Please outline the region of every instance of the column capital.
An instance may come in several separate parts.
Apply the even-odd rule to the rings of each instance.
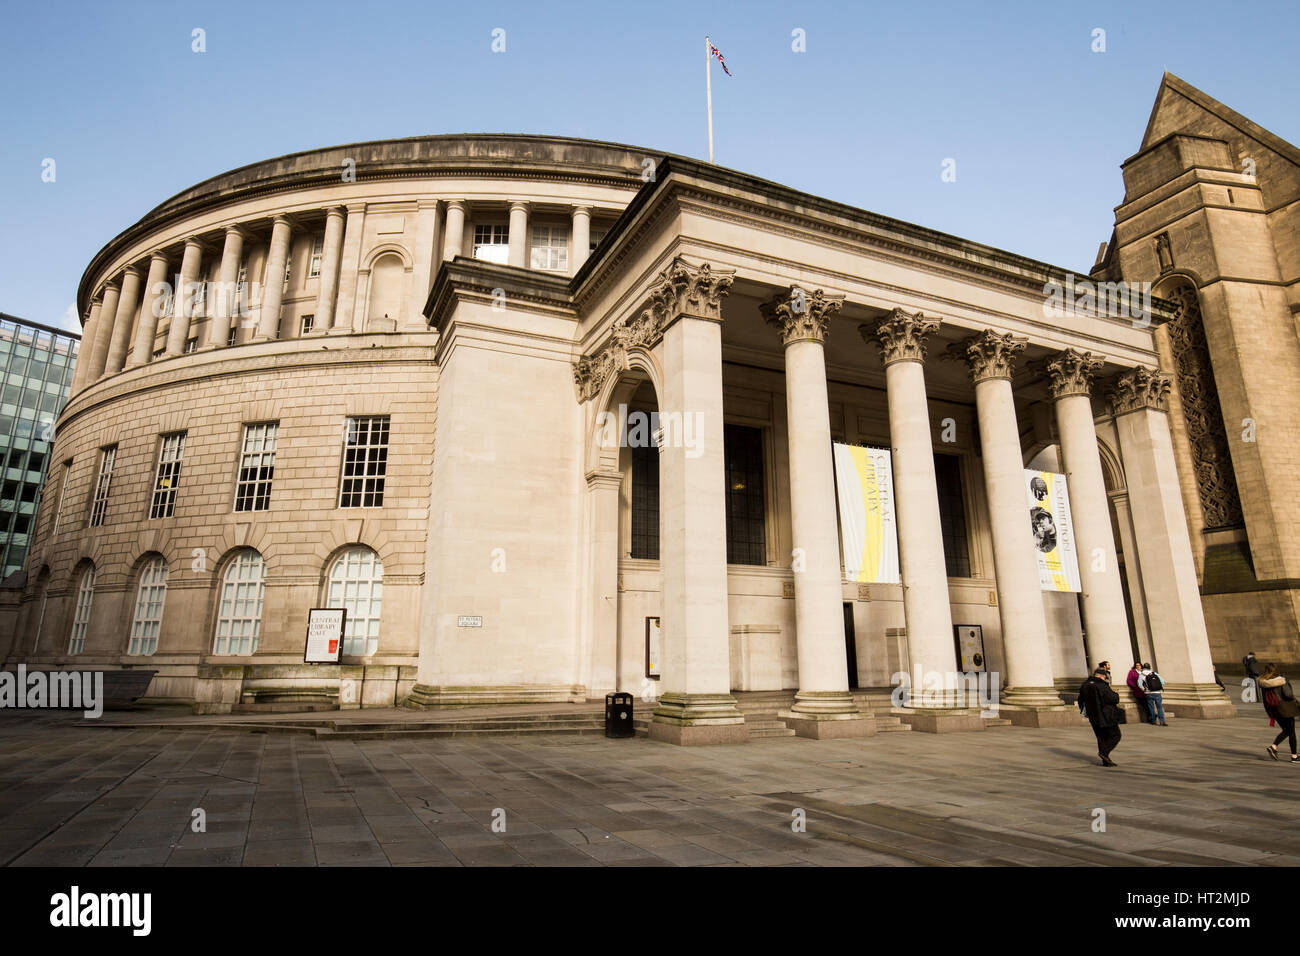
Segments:
[[[1168,395],[1172,385],[1171,377],[1157,369],[1139,366],[1116,377],[1109,391],[1109,397],[1115,416],[1146,409],[1168,413]]]
[[[126,266],[123,271],[122,278],[125,279],[127,275],[135,275],[138,279],[143,277],[145,269],[143,265],[144,260],[139,260]]]
[[[844,300],[844,295],[827,294],[820,289],[809,292],[796,285],[791,285],[788,290],[778,293],[770,300],[759,305],[760,311],[767,322],[777,328],[781,335],[783,346],[787,347],[798,341],[809,340],[824,343],[828,332],[830,317],[840,311]]]
[[[466,210],[468,204],[466,200],[460,199],[450,199],[446,201],[448,210],[454,209],[458,209],[462,211]],[[352,211],[353,206],[349,206],[349,211]],[[364,208],[364,204],[360,204],[360,208]]]
[[[101,299],[105,295],[111,290],[116,292],[120,290],[122,274],[118,274],[106,281],[103,286],[100,292]]]
[[[529,201],[521,200],[514,200],[509,203],[509,208],[512,213],[517,209],[526,213],[530,211],[531,204]]]
[[[999,333],[991,329],[986,329],[950,346],[943,357],[952,360],[961,360],[967,363],[973,384],[990,379],[1011,379],[1017,356],[1026,348],[1027,339],[1019,338],[1009,333]]]
[[[911,313],[897,307],[889,315],[873,324],[865,323],[859,326],[860,333],[869,344],[874,340],[881,350],[882,363],[886,366],[901,361],[923,362],[926,356],[926,338],[940,327],[941,321],[936,318],[927,318],[921,312]]]
[[[660,275],[650,290],[650,307],[643,313],[642,321],[647,321],[647,315],[655,322],[659,336],[665,327],[682,315],[721,321],[721,301],[728,294],[734,279],[735,270],[714,270],[710,263],[692,264],[678,255]]]
[[[1089,352],[1081,352],[1072,348],[1066,348],[1053,357],[1044,360],[1037,366],[1040,371],[1048,376],[1051,398],[1058,399],[1075,395],[1090,395],[1092,380],[1104,363],[1102,358]]]
[[[247,239],[249,234],[247,228],[241,223],[233,223],[226,225],[223,229],[224,236],[237,235],[242,239]]]
[[[591,207],[587,205],[575,204],[571,210],[571,215],[578,215],[580,214],[590,216],[592,211]]]
[[[156,261],[160,261],[166,264],[169,262],[169,256],[164,249],[157,249],[150,253],[149,260],[151,264]]]

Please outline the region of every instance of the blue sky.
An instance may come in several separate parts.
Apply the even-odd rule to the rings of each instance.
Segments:
[[[213,174],[287,152],[369,139],[461,132],[549,133],[615,141],[705,158],[704,36],[710,33],[734,75],[713,77],[716,161],[792,187],[1085,272],[1109,232],[1123,189],[1118,165],[1136,151],[1165,68],[1293,143],[1300,142],[1294,59],[1300,13],[1293,2],[1263,3],[824,3],[718,2],[594,3],[280,2],[3,2],[0,12],[0,74],[4,89],[0,150],[0,311],[55,325],[63,324],[83,270],[100,247],[163,199]],[[940,172],[944,159],[956,159],[956,182],[942,182]],[[491,52],[493,29],[505,29],[506,52]],[[1093,29],[1106,30],[1106,52],[1091,51]],[[191,51],[193,29],[206,32],[206,53]],[[804,30],[807,52],[792,51],[793,30]],[[42,182],[44,159],[55,159],[55,182]]]

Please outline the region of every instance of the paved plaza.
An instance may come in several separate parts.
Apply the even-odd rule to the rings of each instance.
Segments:
[[[854,740],[763,739],[728,747],[683,748],[647,740],[584,736],[331,740],[301,734],[253,733],[201,725],[192,729],[90,727],[63,713],[0,713],[0,862],[14,866],[417,865],[661,866],[666,865],[1297,865],[1300,859],[1295,798],[1300,789],[1300,766],[1270,760],[1264,749],[1272,734],[1258,705],[1246,704],[1235,719],[1126,726],[1115,769],[1100,768],[1088,725],[1050,731],[1007,727],[955,734],[892,733]],[[193,832],[191,822],[201,808],[207,832]]]

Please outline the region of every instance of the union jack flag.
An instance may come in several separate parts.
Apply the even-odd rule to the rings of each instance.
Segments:
[[[727,76],[731,76],[730,72],[726,65],[721,52],[714,46],[710,43],[709,48],[712,55],[717,58]]]

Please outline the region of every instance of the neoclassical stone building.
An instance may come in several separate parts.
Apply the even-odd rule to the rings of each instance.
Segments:
[[[1189,506],[1199,495],[1183,415],[1189,379],[1170,344],[1207,276],[1180,271],[1192,290],[1146,300],[1129,290],[1062,301],[1051,290],[1083,288],[1089,277],[689,159],[613,144],[539,136],[466,135],[393,140],[295,154],[219,175],[165,202],[110,242],[88,266],[79,294],[86,332],[71,399],[61,415],[8,664],[157,668],[151,695],[212,712],[281,706],[455,706],[482,702],[583,700],[618,688],[655,698],[653,734],[683,744],[745,739],[733,691],[792,691],[788,725],[812,737],[872,734],[853,688],[888,688],[897,674],[953,674],[959,667],[954,627],[982,631],[982,666],[997,676],[1001,715],[1030,727],[1075,720],[1061,700],[1097,662],[1153,658],[1167,681],[1166,702],[1181,717],[1231,713],[1216,685],[1199,583],[1215,541]],[[848,581],[842,559],[831,443],[890,449],[899,582]],[[1067,476],[1080,591],[1042,591],[1026,497],[1026,467]],[[1150,265],[1151,237],[1122,212],[1095,279],[1134,279]],[[349,609],[342,665],[303,664],[307,612],[317,606]],[[916,699],[905,716],[917,729],[976,729],[980,718],[947,699]],[[1271,285],[1293,353],[1287,286]],[[1278,543],[1297,520],[1277,504],[1271,513]],[[1259,411],[1259,453],[1277,419]],[[1175,262],[1185,255],[1182,235],[1168,229]]]

